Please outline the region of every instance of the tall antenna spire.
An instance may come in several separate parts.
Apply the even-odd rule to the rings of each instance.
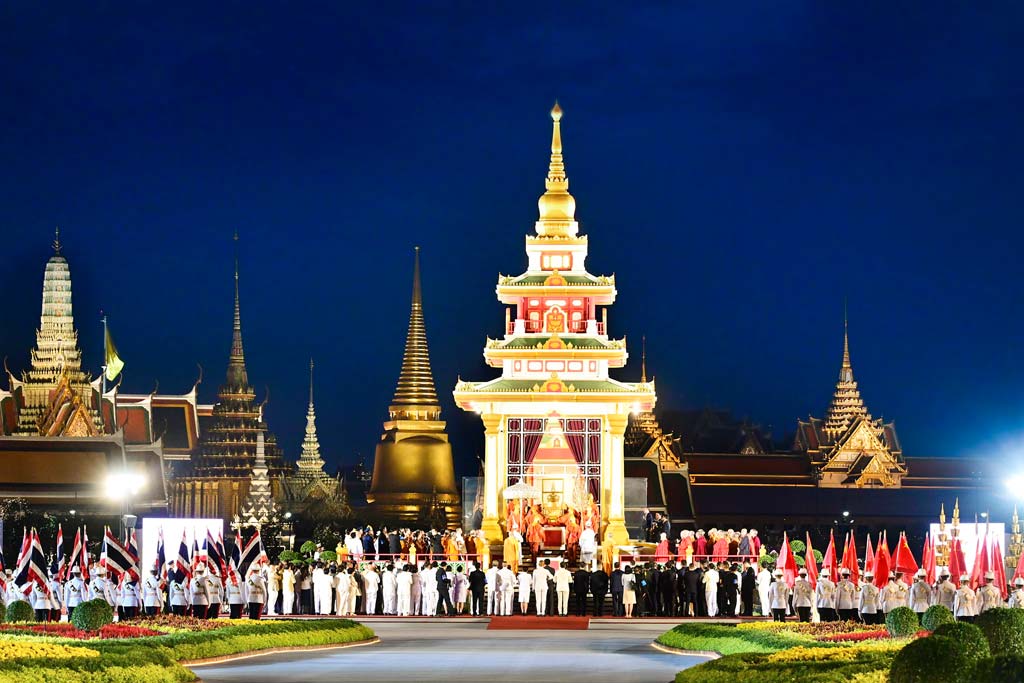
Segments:
[[[310,406],[314,405],[313,404],[313,377],[314,363],[311,357],[309,366],[310,368],[310,379],[309,402]]]
[[[52,244],[52,247],[56,255],[60,255],[62,247],[60,240],[60,230],[59,226],[55,226],[55,238]]]
[[[642,335],[642,372],[641,383],[647,383],[646,366],[646,337]]]
[[[237,388],[244,388],[248,386],[241,329],[239,283],[239,238],[237,228],[234,233],[234,307],[232,337],[232,343],[227,374],[228,384]]]
[[[416,419],[437,419],[441,412],[431,371],[422,303],[422,293],[420,275],[420,250],[418,245],[415,249],[411,310],[402,366],[392,404],[389,410],[393,418]]]
[[[846,299],[844,297],[844,347],[842,367],[844,369],[850,369],[852,372],[852,366],[850,358],[849,348],[848,325],[848,316]]]

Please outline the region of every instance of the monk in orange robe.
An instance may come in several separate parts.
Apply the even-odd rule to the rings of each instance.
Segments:
[[[655,562],[661,564],[666,563],[670,557],[669,542],[665,533],[660,534],[660,540],[655,551]]]
[[[677,561],[681,562],[684,566],[688,566],[693,553],[693,539],[688,532],[683,531],[678,545],[677,556]]]
[[[582,530],[575,511],[572,506],[568,506],[559,521],[565,526],[566,532],[566,545],[567,559],[570,565],[575,565],[578,556],[579,546],[579,541]]]
[[[534,504],[529,518],[526,539],[530,546],[535,559],[538,557],[544,538],[543,526],[545,519],[538,505]]]

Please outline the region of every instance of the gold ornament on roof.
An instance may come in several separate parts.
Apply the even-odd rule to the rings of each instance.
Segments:
[[[575,200],[568,191],[569,185],[563,158],[560,125],[562,110],[556,102],[551,112],[553,127],[549,171],[545,183],[546,191],[538,201],[539,219],[536,225],[536,233],[543,237],[575,237],[578,231],[578,225],[575,219]]]

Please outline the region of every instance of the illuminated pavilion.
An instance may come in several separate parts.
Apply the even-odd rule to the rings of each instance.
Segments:
[[[606,548],[628,542],[624,511],[623,443],[629,413],[651,411],[656,400],[654,382],[627,383],[610,378],[609,369],[623,368],[628,357],[625,340],[608,337],[607,309],[617,297],[614,276],[593,276],[586,268],[588,237],[578,234],[575,200],[569,192],[562,151],[560,124],[563,110],[556,104],[551,113],[553,124],[550,163],[534,234],[526,236],[527,270],[518,276],[498,276],[497,299],[506,306],[505,336],[485,341],[484,358],[489,366],[502,369],[499,378],[481,382],[459,380],[453,393],[458,407],[480,414],[485,430],[484,501],[482,528],[491,543],[501,542],[508,530],[509,505],[504,497],[505,490],[521,481],[539,493],[541,498],[526,502],[540,505],[549,520],[568,505],[583,513],[596,506],[599,529],[595,529]]]

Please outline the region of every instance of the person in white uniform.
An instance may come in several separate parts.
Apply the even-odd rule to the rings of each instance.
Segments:
[[[383,607],[383,613],[386,615],[395,615],[397,610],[397,578],[395,569],[393,564],[388,564],[385,569],[382,575]]]
[[[857,620],[858,599],[859,599],[857,587],[850,578],[851,572],[847,567],[840,570],[841,578],[839,583],[836,587],[836,593],[835,604],[839,619],[846,621],[853,621]]]
[[[878,619],[879,603],[879,590],[873,583],[873,574],[870,570],[864,573],[863,580],[860,586],[859,611],[861,615],[861,620],[867,624],[875,624],[879,623]]]
[[[63,592],[63,601],[68,613],[68,620],[70,621],[75,608],[84,602],[91,599],[87,584],[82,578],[80,568],[76,566],[71,569],[71,579],[66,582]]]
[[[1000,589],[994,585],[995,573],[991,569],[985,573],[985,585],[979,588],[977,592],[977,614],[983,613],[991,609],[1002,607],[1002,599]]]
[[[954,598],[954,615],[958,621],[973,622],[976,615],[976,607],[977,597],[974,591],[969,586],[970,577],[965,574],[960,577],[960,587],[957,591]]]
[[[160,586],[160,582],[155,575],[155,570],[150,569],[147,573],[142,585],[142,597],[144,610],[147,616],[154,616],[159,612],[163,604],[163,593]]]
[[[535,598],[535,609],[537,616],[544,616],[546,611],[548,587],[551,580],[551,573],[539,565],[533,572],[533,591]]]
[[[567,570],[561,563],[559,567],[555,572],[554,578],[557,597],[558,615],[564,617],[568,615],[569,596],[573,580],[572,573]]]
[[[919,620],[927,610],[934,602],[933,588],[925,581],[926,576],[926,572],[922,567],[915,575],[914,581],[909,592],[909,605],[914,612],[918,614]]]
[[[499,570],[499,562],[493,561],[491,567],[486,570],[485,575],[487,586],[487,615],[489,616],[495,613],[497,593],[496,586],[496,577]]]
[[[1014,590],[1010,593],[1007,606],[1012,609],[1024,609],[1024,578],[1018,577],[1014,581]]]
[[[404,566],[398,572],[395,578],[397,603],[397,616],[411,616],[411,601],[412,593],[413,575],[409,570],[409,566]]]
[[[769,590],[772,580],[772,574],[766,567],[762,565],[755,580],[759,598],[761,615],[767,617],[772,616],[769,598]]]
[[[518,591],[521,614],[525,615],[528,613],[529,607],[532,583],[532,576],[525,568],[521,568],[517,576]]]
[[[773,617],[773,621],[782,622],[786,621],[786,616],[789,606],[790,589],[783,579],[785,573],[780,569],[776,569],[773,573],[774,580],[769,587],[768,598],[767,602],[770,607]]]

